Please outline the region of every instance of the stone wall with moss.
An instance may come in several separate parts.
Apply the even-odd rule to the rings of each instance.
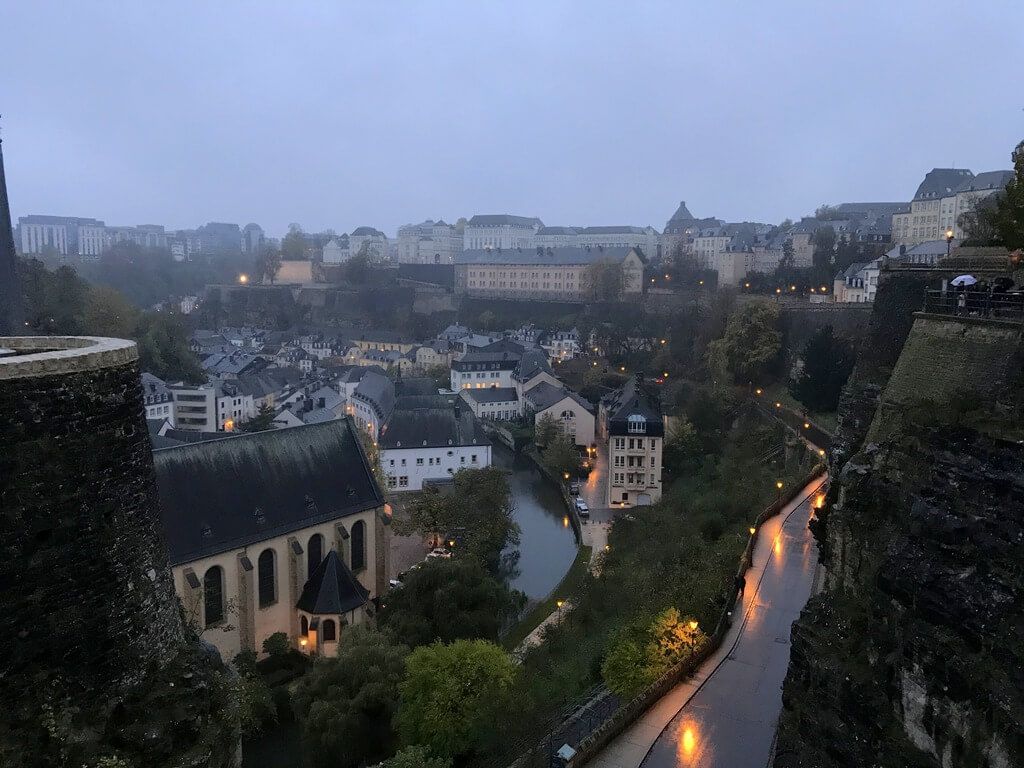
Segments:
[[[46,345],[0,361],[0,606],[0,765],[93,766],[104,758],[119,758],[126,766],[229,766],[236,742],[229,684],[218,658],[208,656],[184,627],[157,521],[152,459],[144,416],[134,344],[109,340],[66,350],[61,339],[0,340],[0,347]]]
[[[838,450],[833,453],[833,485],[817,531],[827,572],[826,590],[811,599],[793,630],[790,668],[785,683],[775,768],[859,766],[953,766],[1001,768],[1024,765],[1024,571],[1024,449],[1010,434],[1013,421],[997,418],[1006,404],[1020,401],[1019,330],[963,320],[915,318],[928,277],[903,274],[883,279],[869,331],[840,407]],[[968,412],[961,403],[965,386],[977,394]]]

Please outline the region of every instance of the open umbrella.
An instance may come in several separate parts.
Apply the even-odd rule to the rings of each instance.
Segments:
[[[950,284],[957,287],[974,285],[978,282],[976,278],[970,275],[962,275],[953,279]]]

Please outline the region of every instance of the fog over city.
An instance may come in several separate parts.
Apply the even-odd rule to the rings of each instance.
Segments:
[[[174,229],[210,221],[258,221],[275,237],[297,221],[308,231],[347,231],[366,222],[390,233],[405,222],[503,212],[540,217],[549,225],[633,224],[660,227],[683,198],[696,216],[775,222],[842,200],[904,200],[928,167],[1002,168],[1021,134],[1024,6],[1017,2],[914,2],[838,5],[814,3],[758,4],[652,2],[626,6],[620,2],[483,4],[460,2],[362,4],[176,3],[172,4],[5,2],[0,3],[0,109],[8,147],[7,172],[14,218],[32,213],[90,216],[118,224],[161,223]]]

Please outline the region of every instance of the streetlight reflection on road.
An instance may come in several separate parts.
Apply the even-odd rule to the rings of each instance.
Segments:
[[[695,766],[699,764],[705,764],[703,758],[707,757],[701,753],[705,750],[701,743],[699,727],[697,723],[690,718],[686,718],[680,725],[680,729],[677,733],[677,747],[676,762],[677,766]]]

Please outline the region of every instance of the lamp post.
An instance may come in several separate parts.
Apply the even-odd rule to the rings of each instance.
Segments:
[[[950,254],[952,240],[954,236],[953,228],[948,228],[945,234],[945,237],[947,245],[947,258]]]

